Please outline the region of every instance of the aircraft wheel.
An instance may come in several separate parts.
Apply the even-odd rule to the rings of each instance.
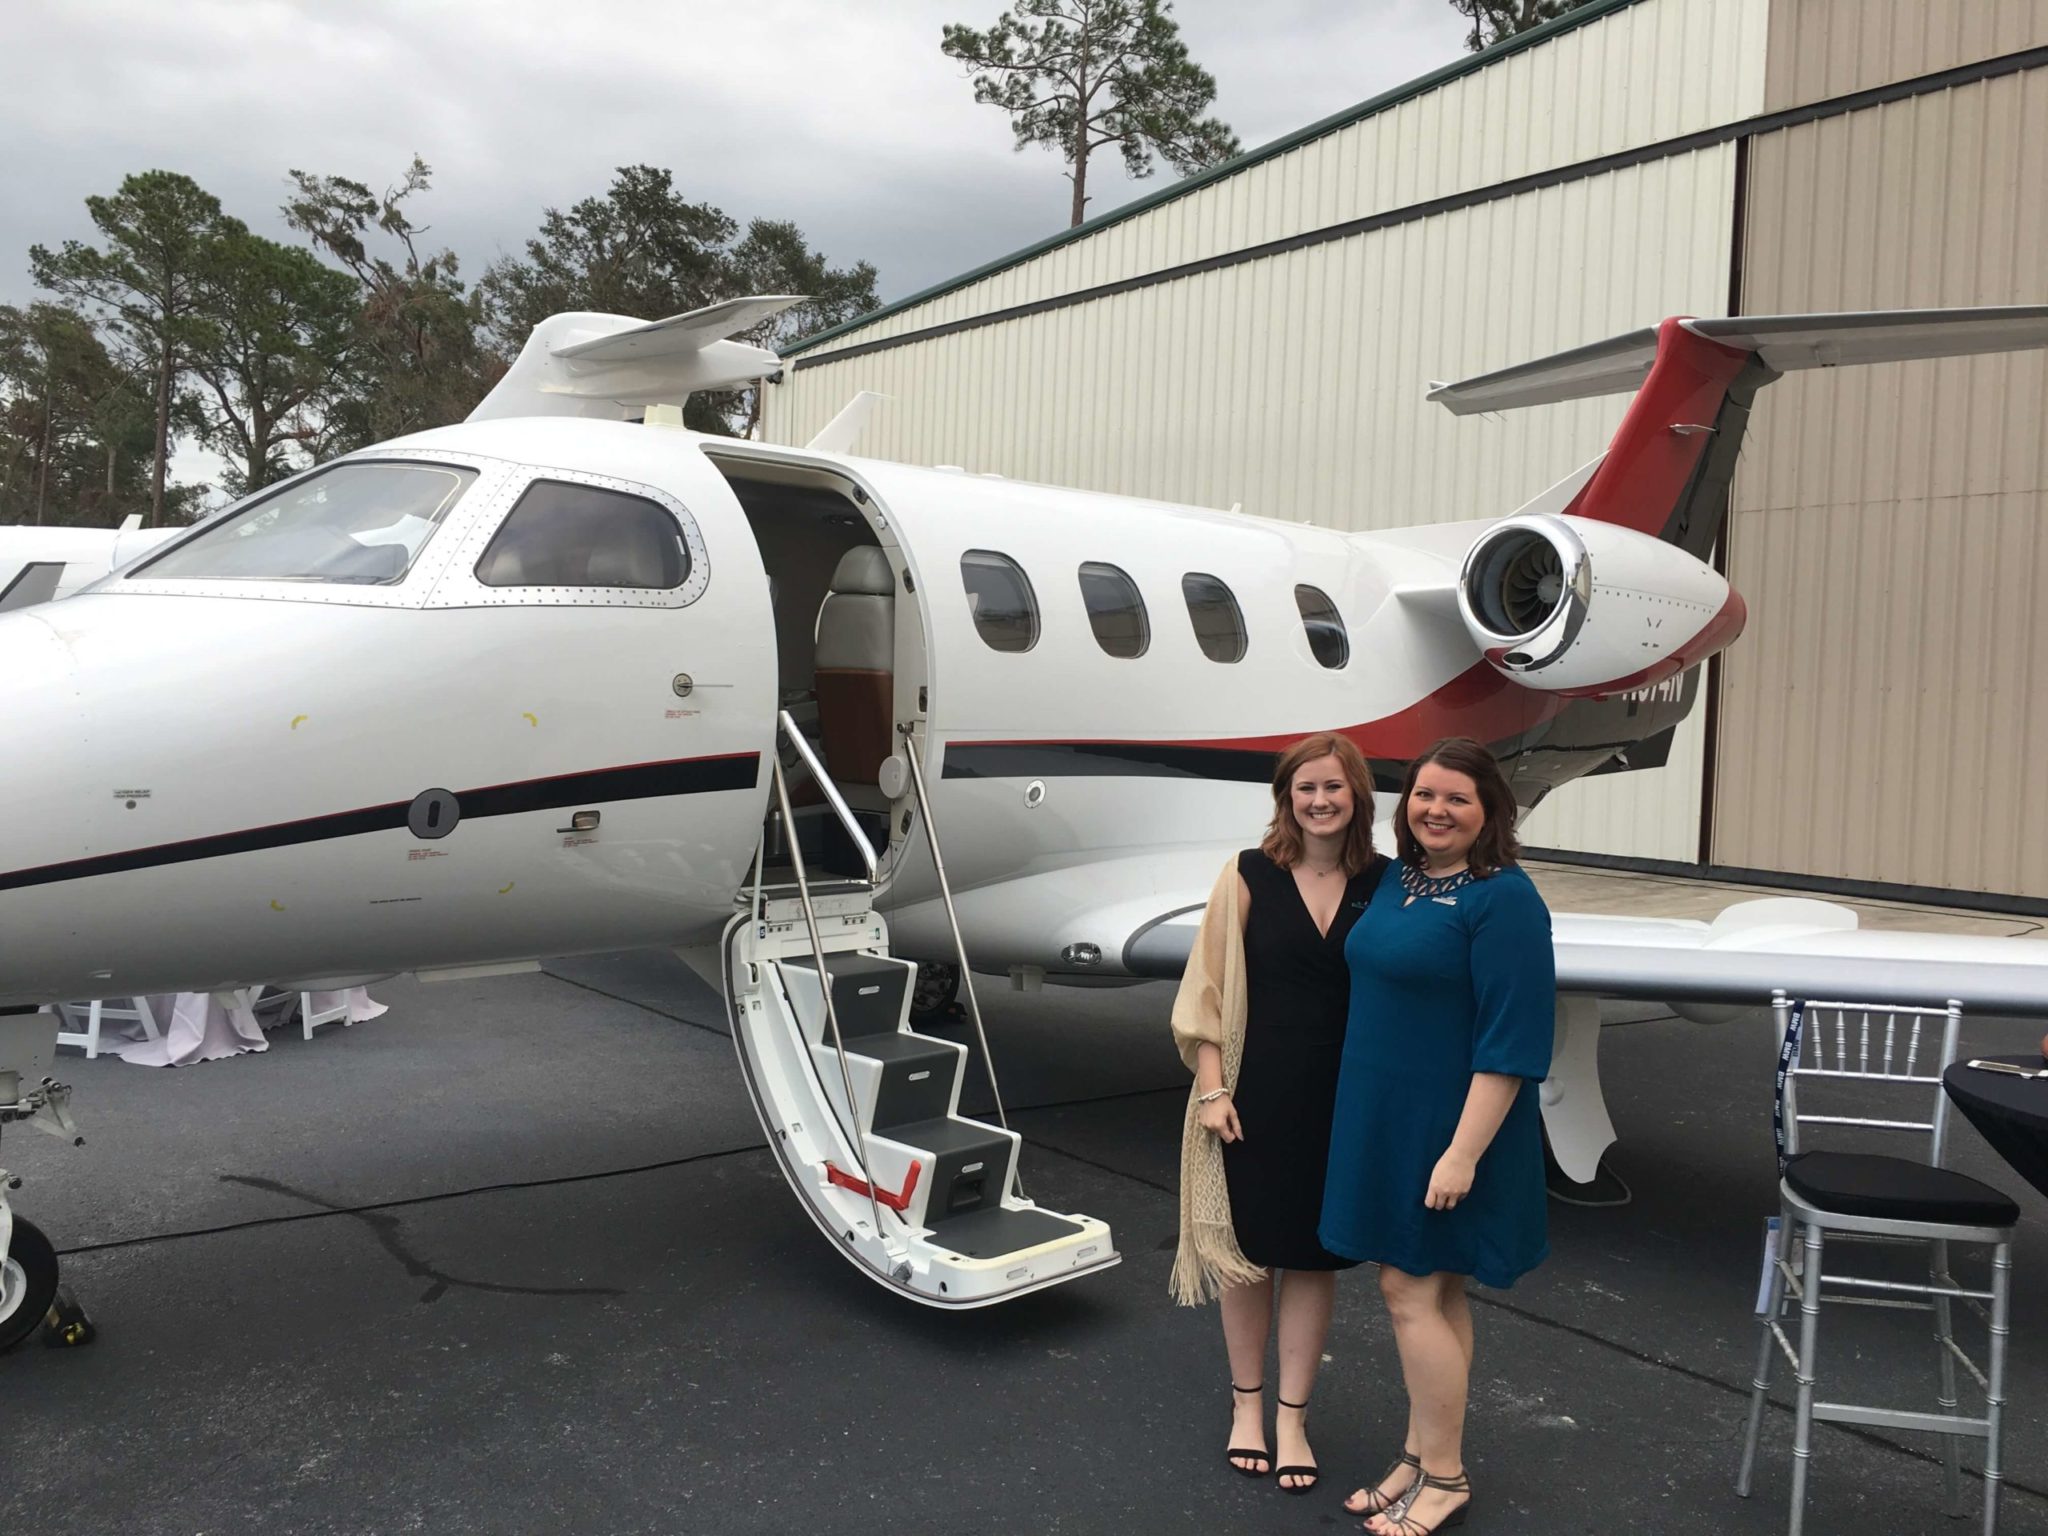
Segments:
[[[913,1026],[941,1022],[951,1015],[959,989],[960,975],[958,966],[946,963],[920,960],[911,998],[910,1019]]]
[[[32,1334],[43,1321],[57,1292],[59,1267],[56,1253],[45,1236],[33,1224],[15,1217],[9,1251],[0,1264],[0,1353]]]

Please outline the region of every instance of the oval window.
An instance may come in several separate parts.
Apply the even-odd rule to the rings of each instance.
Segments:
[[[1221,663],[1234,663],[1242,659],[1247,650],[1247,634],[1239,605],[1227,585],[1217,577],[1202,573],[1188,573],[1182,579],[1183,593],[1198,644],[1209,659]]]
[[[1031,583],[1021,567],[1007,556],[988,550],[968,550],[961,559],[963,585],[977,631],[991,648],[1005,652],[1025,652],[1035,645],[1039,632],[1038,613]]]
[[[1349,656],[1348,633],[1341,615],[1328,595],[1313,586],[1296,585],[1295,598],[1312,653],[1319,664],[1328,669],[1341,669],[1347,664]]]
[[[1079,567],[1079,585],[1093,633],[1102,649],[1112,657],[1135,658],[1143,655],[1149,646],[1149,626],[1143,598],[1133,580],[1122,569],[1106,563],[1088,562]]]

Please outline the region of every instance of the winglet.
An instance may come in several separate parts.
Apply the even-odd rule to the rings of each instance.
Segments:
[[[873,391],[861,390],[804,446],[811,451],[847,454],[872,415],[875,408],[888,397]]]
[[[556,314],[537,325],[506,375],[470,414],[469,421],[551,415],[621,420],[634,408],[655,404],[677,404],[698,391],[727,388],[778,375],[783,364],[775,351],[727,339],[802,301],[803,296],[771,295],[735,299],[657,321],[642,322],[623,316],[585,312]]]

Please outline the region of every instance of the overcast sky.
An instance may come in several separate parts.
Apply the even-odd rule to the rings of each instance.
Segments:
[[[346,175],[382,188],[419,152],[435,171],[417,217],[460,255],[467,277],[532,234],[542,211],[604,190],[617,166],[641,161],[671,168],[682,192],[736,216],[791,218],[836,262],[874,261],[885,300],[904,296],[1063,228],[1070,194],[1052,150],[1014,151],[1006,115],[976,103],[959,67],[937,49],[944,22],[989,23],[1003,0],[728,0],[722,4],[531,0],[3,0],[0,29],[11,84],[0,95],[0,303],[28,300],[27,247],[93,236],[83,198],[113,191],[125,174],[159,166],[189,174],[253,227],[277,235],[288,168]],[[1253,147],[1437,67],[1460,53],[1462,20],[1442,0],[1183,0],[1174,9],[1194,57],[1218,79],[1217,112]],[[1091,161],[1092,212],[1106,211],[1165,182],[1128,183],[1113,152]]]
[[[277,215],[293,167],[388,186],[418,151],[435,172],[412,217],[458,254],[467,279],[534,233],[543,210],[603,192],[619,165],[644,162],[670,168],[683,195],[747,218],[791,219],[837,264],[873,261],[885,301],[915,292],[1064,228],[1071,194],[1052,150],[1015,152],[1006,114],[975,102],[963,71],[937,47],[944,22],[990,23],[1004,0],[398,0],[0,0],[0,39],[10,84],[0,95],[0,302],[29,301],[28,247],[95,237],[83,199],[116,190],[123,175],[158,167],[188,174],[258,231],[293,240]],[[1427,72],[1461,54],[1463,21],[1443,0],[1182,0],[1173,9],[1194,57],[1218,79],[1215,111],[1252,148]],[[1090,165],[1091,213],[1109,210],[1170,180],[1126,181],[1117,155],[1099,152]],[[204,476],[196,455],[179,468]]]

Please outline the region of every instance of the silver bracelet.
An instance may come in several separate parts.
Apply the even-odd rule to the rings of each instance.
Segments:
[[[1206,1105],[1220,1098],[1230,1096],[1230,1089],[1226,1087],[1221,1087],[1197,1096],[1196,1101],[1198,1105]]]

